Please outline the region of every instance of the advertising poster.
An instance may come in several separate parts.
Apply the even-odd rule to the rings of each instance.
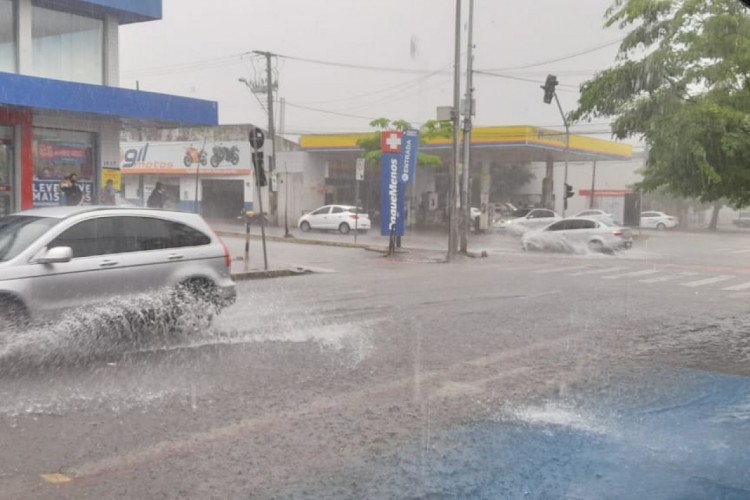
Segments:
[[[33,207],[42,207],[59,206],[63,204],[60,188],[59,181],[55,180],[33,180]],[[93,197],[93,183],[84,181],[80,181],[78,184],[82,190],[84,195],[84,204],[91,204]]]

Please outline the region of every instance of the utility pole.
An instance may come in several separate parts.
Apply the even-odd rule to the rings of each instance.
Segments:
[[[473,104],[473,28],[474,0],[469,0],[469,7],[467,55],[466,96],[466,103],[464,107],[464,113],[463,172],[461,194],[461,228],[460,251],[465,254],[468,253],[468,235],[470,227],[469,214],[470,210],[469,205],[469,178],[470,174],[472,117],[474,113]]]
[[[269,191],[270,214],[274,224],[278,224],[278,195],[277,191],[278,187],[278,177],[276,169],[276,139],[274,119],[274,107],[273,90],[275,85],[273,80],[272,59],[275,55],[267,51],[252,51],[266,58],[266,84],[267,100],[268,122],[268,134],[272,143],[271,153],[268,170],[271,181],[271,188]]]
[[[451,166],[450,178],[449,221],[449,248],[447,258],[450,261],[456,255],[457,249],[458,231],[457,225],[458,221],[459,201],[458,196],[459,192],[458,183],[458,177],[460,157],[459,153],[460,101],[460,86],[461,38],[461,0],[456,0],[455,31],[454,94],[452,115],[453,127],[453,162]]]

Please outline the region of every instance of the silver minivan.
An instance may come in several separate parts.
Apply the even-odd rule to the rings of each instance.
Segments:
[[[230,273],[230,257],[227,248],[199,215],[174,211],[119,207],[51,207],[24,211],[0,218],[0,329],[22,322],[50,319],[64,310],[98,302],[170,288],[185,290],[210,300],[220,307],[234,302],[236,291]]]

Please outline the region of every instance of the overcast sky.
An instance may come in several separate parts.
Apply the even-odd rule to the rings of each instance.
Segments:
[[[280,57],[277,62],[281,98],[286,98],[285,129],[288,133],[352,131],[366,131],[371,117],[403,118],[418,124],[435,117],[435,107],[452,103],[452,73],[455,0],[213,0],[164,0],[163,20],[126,26],[121,29],[121,86],[133,89],[138,79],[141,89],[219,101],[220,123],[266,123],[266,116],[257,99],[237,78],[253,78],[262,67],[257,59],[240,55],[257,49],[287,56],[356,65],[392,68],[399,71],[367,70],[338,67]],[[541,85],[548,73],[556,73],[562,85],[557,90],[566,111],[577,106],[577,85],[614,62],[618,41],[624,34],[616,29],[603,29],[604,13],[612,0],[475,0],[475,70],[490,70],[517,77],[531,79],[537,83],[476,75],[475,82],[477,105],[476,126],[524,124],[559,127],[561,118],[555,106],[543,104]],[[609,128],[597,119],[596,123],[577,128],[577,132],[601,132]],[[589,53],[553,63],[548,61],[585,51]],[[309,107],[340,114],[307,110],[295,106]],[[462,45],[465,52],[465,22]]]

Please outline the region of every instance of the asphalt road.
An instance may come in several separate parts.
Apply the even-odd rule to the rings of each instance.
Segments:
[[[618,498],[666,498],[700,474],[712,480],[695,498],[747,498],[750,494],[750,457],[746,455],[747,427],[711,429],[711,443],[720,443],[722,452],[706,452],[687,438],[706,429],[720,406],[728,401],[746,408],[733,416],[750,423],[749,362],[750,239],[746,235],[654,234],[631,251],[613,256],[522,253],[517,239],[497,235],[472,238],[472,248],[489,252],[486,259],[461,258],[448,265],[438,249],[415,251],[390,259],[365,250],[275,243],[268,246],[273,260],[317,267],[315,275],[240,283],[238,304],[223,312],[211,328],[137,347],[97,327],[90,311],[56,328],[25,332],[0,351],[0,498],[500,498],[602,498],[595,493],[605,491]],[[629,480],[612,472],[650,459],[668,471],[697,469],[683,478],[652,476],[650,493],[627,488],[606,490],[570,477],[598,477],[612,486]],[[601,439],[622,439],[617,453],[607,452],[612,469],[594,470],[593,459],[576,468],[571,457],[551,455],[550,435],[560,450],[611,450],[587,437],[593,432]],[[722,401],[704,405],[701,419],[680,411],[722,388],[734,391]],[[660,420],[647,428],[661,439],[643,439],[648,415],[682,415],[679,427]],[[535,471],[550,467],[550,455],[562,465],[545,475],[544,490],[533,489]],[[683,446],[660,449],[668,429]],[[241,252],[242,241],[231,240],[232,253]],[[730,459],[739,472],[729,477],[726,466]],[[508,462],[492,469],[500,455]],[[711,374],[710,384],[695,374]]]

